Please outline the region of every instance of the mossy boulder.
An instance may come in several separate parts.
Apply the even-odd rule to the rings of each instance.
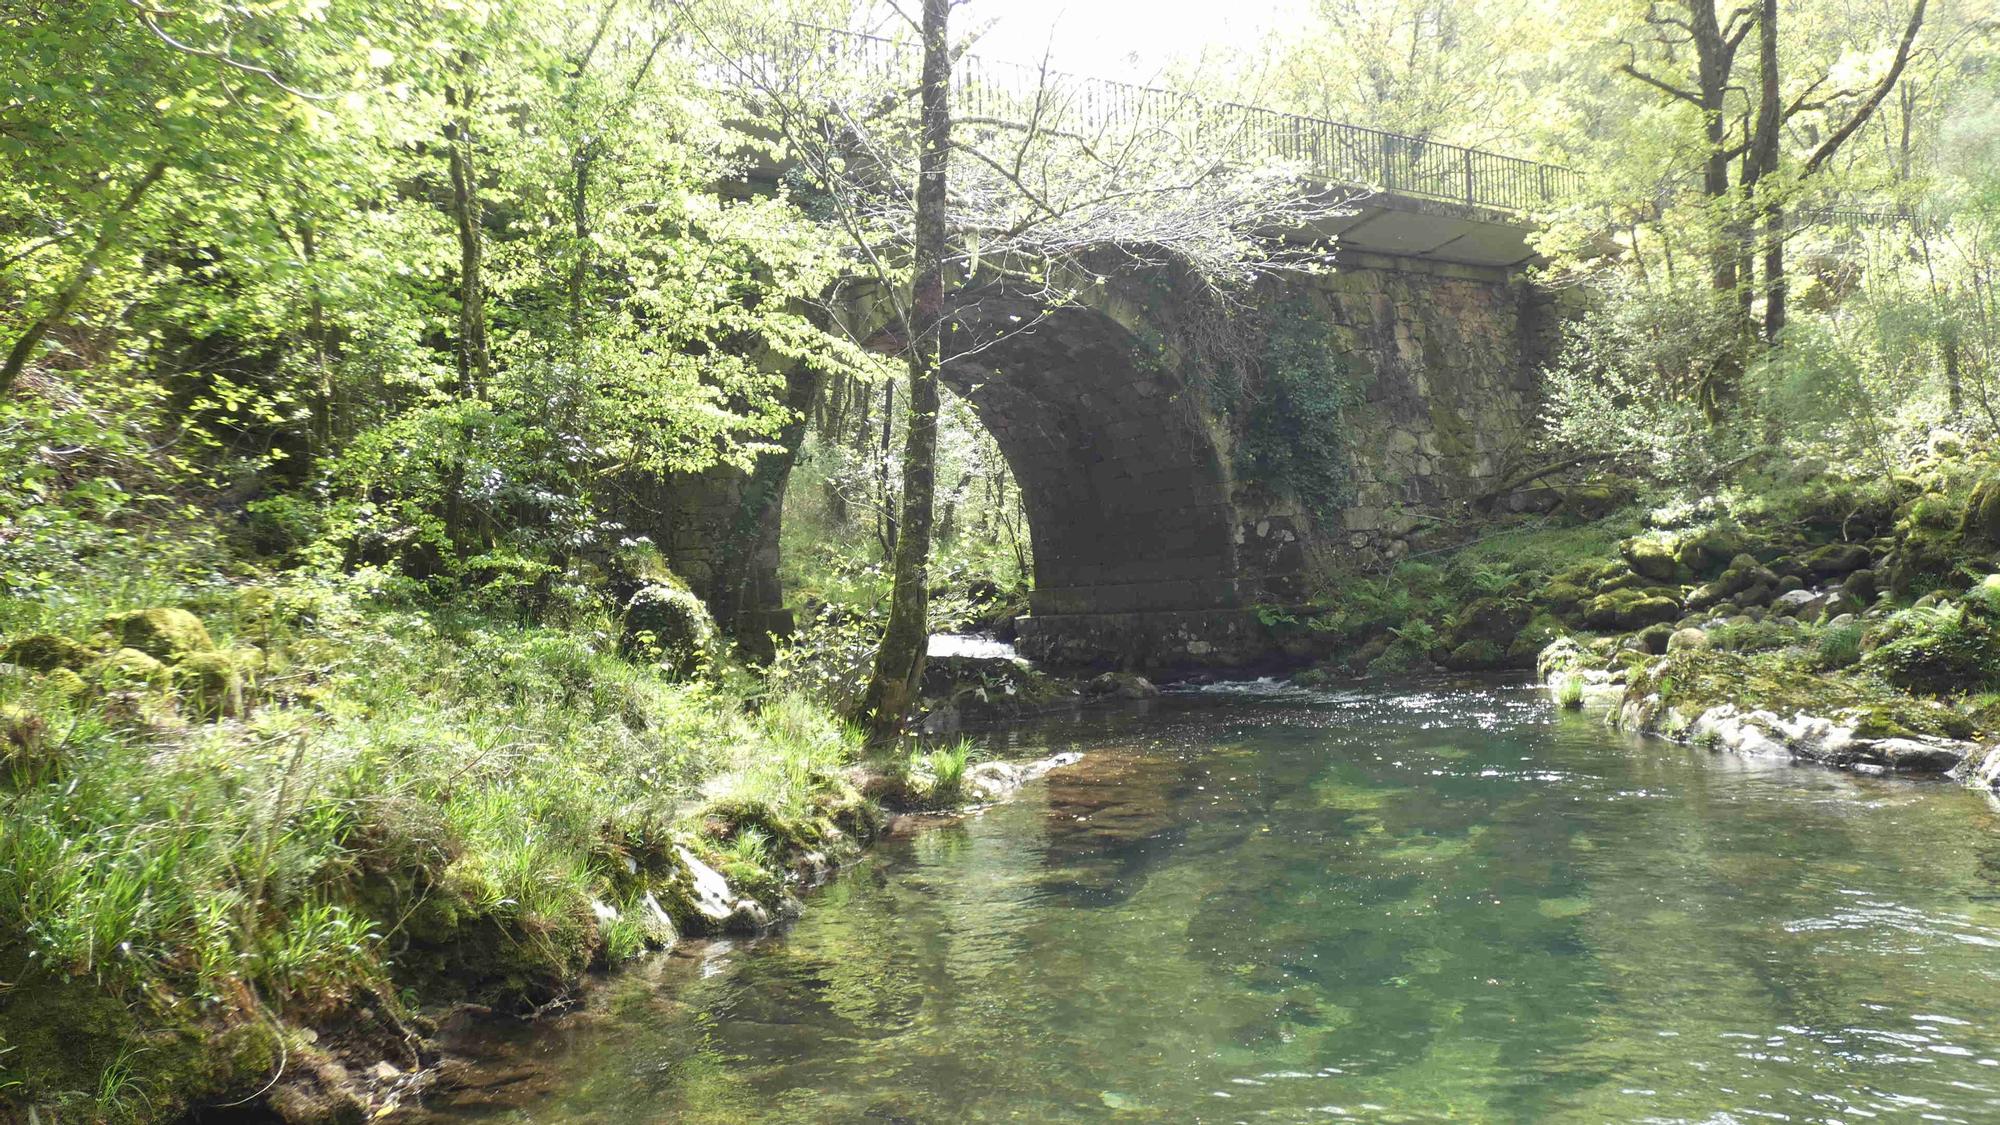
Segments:
[[[1856,543],[1830,543],[1814,550],[1798,560],[1799,566],[1814,579],[1822,581],[1851,574],[1867,567],[1871,561],[1871,552],[1867,546]]]
[[[1900,598],[1924,593],[1948,584],[1957,574],[1967,553],[1963,528],[1979,523],[1971,514],[1969,505],[1962,509],[1943,496],[1925,494],[1909,505],[1896,525],[1896,546],[1880,567],[1885,586]]]
[[[0,760],[9,772],[18,774],[24,771],[36,773],[52,762],[52,749],[47,737],[47,722],[42,716],[19,704],[0,705]]]
[[[191,713],[205,719],[241,716],[244,710],[242,673],[236,662],[229,654],[221,652],[190,653],[171,668],[171,683],[187,704]]]
[[[1876,571],[1869,569],[1862,569],[1849,574],[1841,587],[1842,596],[1865,606],[1873,602],[1879,591],[1879,579]]]
[[[104,620],[102,626],[122,648],[134,649],[161,660],[173,660],[190,653],[210,651],[215,645],[200,618],[184,609],[157,607],[114,614]]]
[[[650,660],[675,677],[693,676],[708,662],[719,636],[714,620],[701,600],[678,580],[650,582],[642,586],[627,600],[621,631],[621,652],[629,658]]]
[[[12,664],[38,672],[48,672],[58,669],[80,670],[89,665],[97,656],[90,648],[68,637],[51,633],[36,633],[22,636],[10,641],[0,653],[0,662]]]
[[[1619,544],[1620,554],[1634,573],[1655,582],[1671,581],[1677,574],[1679,565],[1672,550],[1664,543],[1658,540],[1644,537],[1638,537],[1625,540]]]
[[[1564,636],[1554,640],[1538,654],[1535,665],[1538,678],[1546,682],[1556,675],[1569,673],[1585,667],[1590,661],[1581,646],[1572,637]]]
[[[1474,641],[1487,641],[1503,647],[1512,640],[1533,615],[1532,607],[1523,602],[1488,597],[1477,599],[1460,608],[1454,616],[1454,638],[1461,644]]]
[[[1700,577],[1712,577],[1728,566],[1731,559],[1743,552],[1749,543],[1742,529],[1729,524],[1717,524],[1682,538],[1675,551],[1675,560]]]
[[[1561,493],[1561,506],[1564,513],[1583,520],[1597,520],[1610,513],[1622,501],[1619,493],[1611,487],[1599,484],[1587,484],[1568,488]]]
[[[1580,605],[1592,597],[1592,591],[1579,584],[1559,577],[1550,581],[1541,591],[1540,600],[1554,612],[1561,615],[1573,614]]]
[[[87,666],[83,674],[86,680],[112,688],[148,687],[156,688],[165,686],[169,679],[169,670],[165,664],[147,653],[135,648],[127,647],[117,650]]]
[[[1564,636],[1564,629],[1556,618],[1546,613],[1537,613],[1519,631],[1508,647],[1505,666],[1513,668],[1531,668],[1536,665],[1539,654],[1551,643]]]
[[[1928,695],[1957,695],[2000,687],[2000,633],[1991,621],[1962,607],[1932,607],[1899,613],[1866,655],[1865,662],[1889,682],[1908,691]]]
[[[1696,627],[1685,627],[1674,630],[1667,639],[1665,652],[1672,653],[1689,650],[1698,650],[1711,647],[1710,639],[1705,631]]]
[[[2000,477],[1990,477],[1979,482],[1974,488],[1960,522],[1959,531],[1965,539],[1991,546],[2000,546]]]
[[[1675,621],[1682,612],[1681,601],[1662,589],[1627,588],[1600,595],[1589,602],[1584,611],[1584,623],[1594,629],[1634,630],[1658,623]]]
[[[1472,671],[1496,669],[1505,666],[1508,651],[1492,640],[1476,639],[1460,644],[1449,653],[1444,663],[1447,668],[1458,671]]]
[[[77,671],[67,668],[56,668],[44,674],[42,681],[44,685],[66,699],[76,700],[88,695],[89,685]]]

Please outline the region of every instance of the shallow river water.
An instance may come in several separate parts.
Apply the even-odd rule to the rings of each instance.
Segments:
[[[1088,756],[980,815],[888,842],[809,900],[804,917],[780,938],[696,947],[612,980],[582,1015],[535,1029],[508,1048],[528,1079],[439,1107],[452,1119],[516,1122],[742,1122],[1865,1121],[2000,1121],[2000,811],[1966,789],[1738,759],[1608,732],[1594,717],[1558,714],[1530,688],[1474,683],[1349,693],[1206,690],[1132,712],[1012,729],[988,747],[1010,757],[1081,748]]]

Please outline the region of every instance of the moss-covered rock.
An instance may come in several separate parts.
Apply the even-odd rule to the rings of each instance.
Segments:
[[[1949,584],[1957,575],[1963,563],[1966,549],[1961,527],[1968,522],[1967,513],[1945,496],[1925,494],[1909,505],[1896,525],[1896,546],[1880,567],[1885,586],[1900,598],[1919,595]]]
[[[621,651],[629,657],[653,661],[671,674],[684,677],[696,674],[711,658],[718,636],[715,623],[705,604],[682,583],[675,580],[648,582],[632,594],[626,605],[621,631]]]
[[[0,662],[8,663],[39,672],[47,672],[59,669],[79,671],[88,665],[98,655],[86,646],[66,636],[52,633],[34,633],[15,638],[0,650]]]
[[[189,653],[211,651],[215,646],[203,622],[191,612],[175,608],[156,607],[114,614],[104,620],[101,626],[121,647],[137,650],[161,660],[174,660]]]
[[[1910,691],[1928,695],[1958,695],[2000,686],[2000,635],[1992,622],[1977,614],[1956,606],[1909,610],[1899,614],[1874,644],[1865,661],[1889,682]]]
[[[1867,546],[1857,543],[1830,543],[1814,550],[1798,560],[1799,566],[1814,579],[1822,581],[1851,574],[1867,567],[1873,558]]]
[[[1671,653],[1689,650],[1698,650],[1711,647],[1710,639],[1705,631],[1696,627],[1685,627],[1674,630],[1667,639],[1665,651]]]
[[[1583,520],[1595,520],[1604,517],[1620,504],[1620,496],[1616,490],[1602,484],[1585,484],[1563,490],[1561,497],[1561,508],[1564,513]]]
[[[1461,643],[1449,653],[1445,662],[1445,667],[1458,671],[1472,671],[1496,669],[1505,666],[1508,651],[1492,640],[1478,639]]]
[[[229,654],[221,652],[199,652],[187,655],[171,668],[171,681],[193,715],[207,719],[240,716],[243,712],[243,678],[237,663]]]
[[[2000,546],[2000,477],[1990,477],[1979,482],[1974,488],[1962,517],[1959,529],[1964,538],[1989,546]]]
[[[1680,601],[1666,591],[1659,589],[1632,588],[1618,590],[1600,595],[1589,602],[1584,611],[1585,624],[1596,629],[1636,630],[1652,624],[1675,621],[1683,610]]]
[[[41,716],[21,704],[0,704],[0,775],[22,780],[37,778],[54,765],[55,751],[47,736],[47,721]]]
[[[1717,524],[1684,537],[1675,550],[1675,560],[1700,577],[1712,577],[1728,566],[1730,560],[1745,550],[1749,540],[1742,529],[1732,524]]]
[[[89,693],[89,684],[78,672],[67,668],[57,668],[45,674],[42,678],[43,685],[66,699],[74,701],[82,698]]]
[[[93,662],[84,669],[83,675],[86,680],[110,688],[129,688],[133,687],[156,688],[167,686],[170,672],[165,664],[147,653],[135,648],[127,647],[117,650]]]
[[[1486,597],[1477,599],[1460,608],[1454,616],[1453,636],[1460,643],[1483,640],[1505,648],[1534,614],[1531,607],[1525,602]]]
[[[1655,582],[1673,581],[1680,567],[1672,551],[1665,543],[1653,538],[1639,537],[1625,540],[1619,544],[1620,554],[1634,573]]]

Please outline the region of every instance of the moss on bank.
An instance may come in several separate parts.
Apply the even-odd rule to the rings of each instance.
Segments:
[[[1379,576],[1343,576],[1324,584],[1340,594],[1302,611],[1266,613],[1273,630],[1305,640],[1325,657],[1299,677],[1310,684],[1345,675],[1535,667],[1564,700],[1580,702],[1587,683],[1623,697],[1613,717],[1668,734],[1684,734],[1702,714],[1722,708],[1819,716],[1862,740],[1917,739],[1973,746],[2000,735],[2000,537],[1988,518],[2000,489],[2000,458],[1987,451],[1927,450],[1893,479],[1871,473],[1843,479],[1819,467],[1795,477],[1762,478],[1697,502],[1620,510],[1583,523],[1541,518],[1490,528],[1463,549],[1438,551]],[[1921,760],[1932,766],[1951,757],[1942,751]]]
[[[182,606],[54,608],[7,622],[11,660],[0,677],[0,981],[0,1098],[18,1114],[35,1106],[46,1120],[154,1121],[254,1094],[287,1120],[348,1120],[359,1106],[337,1059],[387,1060],[404,1073],[421,1061],[425,1014],[461,1002],[521,1014],[566,997],[586,974],[690,934],[768,923],[796,884],[875,831],[877,819],[847,775],[861,744],[822,711],[793,699],[757,697],[753,681],[733,673],[685,682],[685,668],[622,658],[617,619],[584,612],[562,627],[534,627],[459,607],[416,608],[344,583],[300,582],[189,591]]]

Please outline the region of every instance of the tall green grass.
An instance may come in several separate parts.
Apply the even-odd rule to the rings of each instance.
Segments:
[[[484,971],[472,954],[452,960],[450,943],[479,933],[498,941],[485,954],[507,962],[485,985],[531,1001],[589,963],[633,956],[650,940],[632,907],[636,856],[663,856],[673,840],[695,841],[720,797],[754,801],[802,821],[861,749],[860,737],[806,702],[777,696],[754,708],[730,685],[674,682],[618,658],[610,620],[586,620],[561,631],[472,616],[450,621],[325,587],[281,591],[276,607],[236,620],[214,607],[204,616],[223,637],[255,633],[279,668],[247,718],[202,724],[100,698],[67,698],[31,676],[0,677],[0,702],[44,722],[53,764],[0,782],[0,973],[11,993],[107,997],[131,1016],[113,1027],[83,1020],[59,1031],[77,1046],[66,1058],[9,1049],[41,1032],[12,1025],[0,1000],[0,1093],[87,1119],[129,1120],[171,1111],[185,1078],[178,1055],[130,1051],[90,1038],[247,1020],[277,1022],[369,998],[377,1006],[453,985],[437,971]],[[83,634],[97,616],[132,604],[93,599],[47,610],[9,612],[13,625]],[[721,846],[745,866],[774,864],[780,848],[746,830]],[[592,904],[625,906],[617,924],[600,925]]]

